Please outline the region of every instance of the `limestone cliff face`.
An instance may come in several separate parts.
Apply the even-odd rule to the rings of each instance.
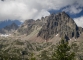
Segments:
[[[69,15],[64,12],[63,12],[56,14],[51,14],[49,17],[48,15],[47,22],[45,25],[44,24],[41,30],[39,31],[38,36],[39,36],[47,40],[48,39],[53,37],[53,36],[57,34],[61,35],[59,36],[68,40],[74,37],[77,38],[78,38],[83,30],[82,28],[77,26],[73,19],[69,17]]]

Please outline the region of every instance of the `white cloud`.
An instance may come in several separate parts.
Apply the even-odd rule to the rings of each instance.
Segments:
[[[52,9],[57,10],[58,10],[69,5],[73,5],[75,2],[79,2],[78,3],[79,6],[77,7],[82,6],[83,6],[82,0],[57,0],[59,1],[55,0],[5,0],[4,2],[0,1],[0,20],[4,20],[8,19],[15,20],[15,19],[23,21],[27,19],[31,19],[31,18],[35,19],[39,18],[43,16],[46,16],[50,14],[48,11]],[[83,9],[79,9],[72,7],[72,9],[70,9],[71,13],[74,12],[74,13],[78,13]]]
[[[68,12],[71,14],[76,14],[81,12],[82,10],[82,8],[78,8],[81,6],[76,5],[72,5],[64,9],[63,10],[63,11]]]
[[[74,20],[78,26],[83,27],[83,16],[76,18],[74,18]]]

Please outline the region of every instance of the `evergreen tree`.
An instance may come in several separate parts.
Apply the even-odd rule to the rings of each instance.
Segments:
[[[67,41],[63,39],[62,39],[60,43],[59,41],[59,46],[58,44],[54,53],[53,51],[52,60],[74,60],[75,54],[74,52],[71,52],[71,47],[69,46]]]

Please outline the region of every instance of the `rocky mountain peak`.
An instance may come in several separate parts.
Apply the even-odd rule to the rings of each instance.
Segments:
[[[33,24],[35,20],[31,19],[27,19],[29,20],[24,20],[26,21],[22,24],[28,25],[29,24]]]
[[[21,34],[25,34],[28,35],[36,29],[37,31],[37,28],[41,27],[46,23],[47,19],[47,17],[44,18],[43,16],[41,19],[34,20],[32,19],[25,20],[25,22],[18,28],[17,32]]]
[[[64,12],[63,12],[56,14],[51,14],[49,17],[48,15],[47,22],[42,28],[39,32],[38,35],[39,36],[47,40],[50,38],[51,38],[55,35],[58,34],[61,35],[59,36],[68,40],[74,37],[74,38],[78,38],[80,35],[80,34],[83,30],[83,29],[78,27],[72,18],[70,18],[70,16]]]
[[[19,27],[18,26],[16,23],[12,23],[12,24],[5,27],[3,28],[6,29],[10,30],[11,29],[15,30]]]
[[[11,23],[13,24],[9,25],[9,27],[16,30],[18,27],[19,26],[15,23]]]

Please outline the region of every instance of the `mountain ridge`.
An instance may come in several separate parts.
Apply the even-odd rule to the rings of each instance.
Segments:
[[[62,13],[52,14],[48,15],[50,16],[43,17],[40,19],[35,20],[31,19],[25,20],[23,24],[16,29],[13,31],[15,31],[13,35],[13,36],[17,37],[16,36],[19,38],[18,36],[23,36],[23,34],[25,38],[29,40],[35,40],[33,39],[38,40],[38,39],[45,40],[50,40],[56,36],[57,36],[58,34],[59,38],[63,38],[67,40],[69,40],[73,38],[78,39],[76,38],[80,37],[81,33],[83,32],[83,28],[77,26],[73,19],[66,13],[64,12],[60,12]]]

